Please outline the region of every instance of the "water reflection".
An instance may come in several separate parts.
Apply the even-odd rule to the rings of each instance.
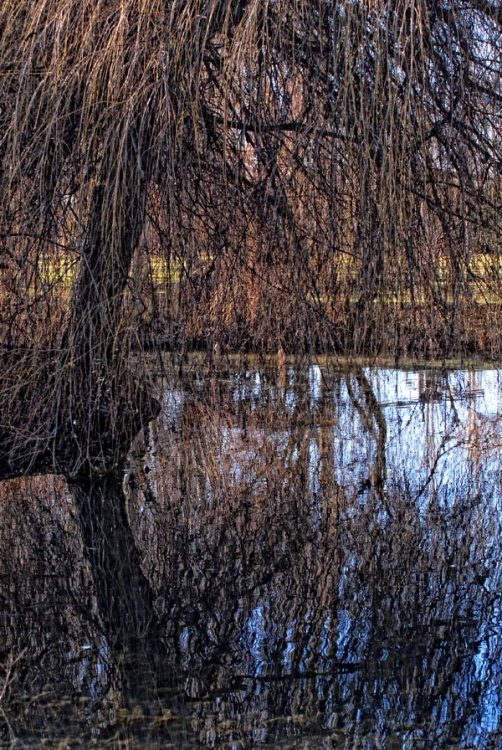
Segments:
[[[212,379],[195,370],[180,384],[166,386],[163,413],[133,448],[124,476],[75,485],[53,476],[10,480],[0,486],[0,661],[24,652],[0,706],[0,736],[4,747],[15,737],[26,747],[79,741],[83,746],[131,747],[312,748],[499,748],[502,742],[501,522],[499,372],[413,373],[359,369],[339,373],[315,366],[281,371],[248,367]]]

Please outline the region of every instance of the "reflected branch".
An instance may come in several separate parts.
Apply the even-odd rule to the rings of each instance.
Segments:
[[[113,474],[99,479],[69,483],[71,496],[79,511],[79,522],[86,552],[93,572],[99,613],[105,626],[106,633],[114,638],[117,645],[123,642],[158,635],[158,621],[154,608],[154,593],[141,567],[142,556],[135,541],[126,509],[126,500],[119,479]]]
[[[381,500],[385,498],[384,490],[387,477],[386,449],[387,429],[386,421],[380,404],[374,393],[369,381],[364,372],[362,367],[356,366],[345,375],[345,382],[352,405],[359,415],[366,430],[375,441],[376,453],[375,463],[371,472],[371,483]],[[359,399],[351,383],[353,377],[363,398]]]

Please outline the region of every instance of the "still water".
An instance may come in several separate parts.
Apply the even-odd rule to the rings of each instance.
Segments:
[[[470,748],[502,748],[502,373],[496,370],[443,372],[358,368],[346,371],[314,365],[276,370],[255,364],[213,375],[194,368],[178,382],[165,382],[162,388],[163,411],[145,435],[139,435],[120,474],[85,482],[69,482],[59,476],[31,476],[0,483],[0,747],[22,748],[293,748],[315,750]]]

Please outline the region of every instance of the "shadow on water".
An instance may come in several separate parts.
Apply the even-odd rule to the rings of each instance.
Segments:
[[[211,379],[195,371],[179,385],[164,388],[163,412],[131,450],[124,476],[75,483],[53,475],[8,480],[0,486],[0,662],[0,746],[110,747],[333,748],[499,748],[502,742],[502,550],[498,373],[457,373],[425,381],[423,374],[357,369],[347,373],[289,367],[280,372],[246,368]],[[9,654],[22,656],[9,674]]]

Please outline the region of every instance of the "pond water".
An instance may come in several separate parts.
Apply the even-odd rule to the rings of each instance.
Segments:
[[[180,381],[163,383],[163,412],[136,441],[121,475],[71,483],[60,476],[36,476],[5,480],[0,489],[0,747],[212,748],[387,749],[502,748],[502,372],[495,370],[440,372],[355,367],[345,371],[318,365],[279,368],[249,364],[212,375],[194,367]]]

